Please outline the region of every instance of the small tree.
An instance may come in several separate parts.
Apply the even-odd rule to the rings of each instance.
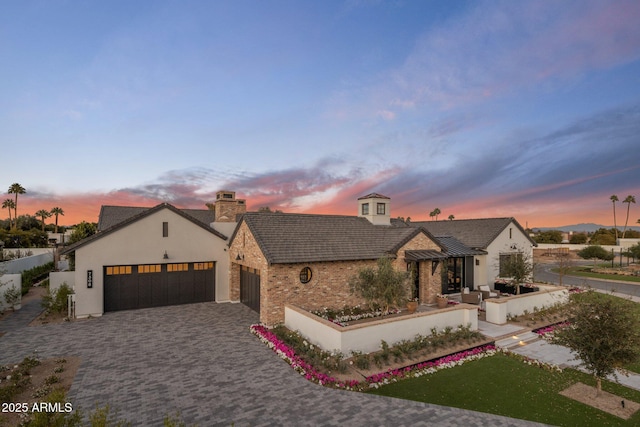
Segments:
[[[377,303],[382,309],[387,314],[391,305],[398,307],[406,301],[407,283],[408,273],[395,270],[389,257],[379,258],[376,268],[367,267],[360,270],[357,275],[352,278],[349,283],[351,292],[359,295],[366,300],[372,310]]]
[[[634,303],[628,300],[590,290],[583,293],[572,294],[568,308],[570,326],[559,330],[554,337],[554,342],[567,347],[574,351],[584,367],[596,378],[598,396],[601,391],[601,381],[609,375],[616,375],[616,369],[622,369],[626,365],[640,360],[640,319],[638,311]]]
[[[584,259],[594,259],[594,268],[596,265],[596,260],[598,259],[606,261],[611,261],[614,257],[613,253],[606,250],[602,247],[598,245],[590,245],[577,252],[577,255]]]
[[[554,257],[557,264],[557,268],[559,277],[559,285],[561,286],[563,285],[562,281],[564,275],[568,273],[571,268],[574,264],[573,260],[572,260],[569,252],[559,251],[555,253]]]
[[[520,285],[527,281],[532,280],[534,271],[534,265],[532,257],[527,252],[519,252],[505,255],[501,255],[500,270],[500,276],[511,279],[511,285],[515,286],[516,294],[520,295]]]

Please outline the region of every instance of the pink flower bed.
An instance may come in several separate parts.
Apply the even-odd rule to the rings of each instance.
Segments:
[[[422,363],[400,369],[391,370],[368,377],[363,383],[355,380],[343,381],[320,372],[297,355],[294,350],[280,340],[277,335],[262,325],[252,325],[250,329],[258,338],[308,380],[322,385],[349,390],[361,390],[370,387],[376,388],[382,385],[394,382],[404,378],[417,377],[462,364],[466,362],[495,354],[496,350],[493,345],[487,345],[440,358],[436,360]]]
[[[464,351],[440,358],[433,361],[424,362],[411,366],[399,369],[392,370],[367,377],[366,380],[370,387],[377,388],[383,385],[392,383],[405,378],[412,378],[437,372],[437,371],[461,365],[469,361],[475,360],[495,354],[497,349],[492,345],[486,345],[469,350]]]
[[[284,343],[271,331],[263,325],[252,325],[250,329],[259,339],[269,347],[284,360],[292,366],[292,368],[298,372],[308,380],[323,385],[350,390],[354,390],[358,388],[359,382],[355,380],[346,381],[342,381],[318,371],[312,366],[299,357],[291,348]]]

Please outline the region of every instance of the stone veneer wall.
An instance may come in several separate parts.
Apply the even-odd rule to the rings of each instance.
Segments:
[[[269,325],[284,322],[284,305],[290,303],[304,308],[310,311],[321,309],[326,307],[336,309],[365,303],[364,299],[350,293],[349,284],[350,278],[358,274],[359,270],[366,267],[375,267],[377,260],[367,261],[344,261],[290,264],[277,264],[269,266],[266,288],[261,282],[261,303],[263,299],[262,294],[264,290],[266,305],[261,307],[261,321]],[[305,267],[311,267],[312,277],[311,281],[305,284],[300,282],[300,272]]]
[[[266,274],[268,270],[268,263],[247,225],[243,221],[229,249],[230,263],[229,282],[230,280],[230,301],[240,301],[240,273],[241,265],[258,270],[261,277],[261,306],[263,306],[263,291],[266,280]]]
[[[441,278],[441,270],[443,267],[443,261],[439,262],[438,266],[432,275],[432,261],[425,261],[420,263],[419,269],[420,273],[420,303],[432,304],[436,302],[436,295],[442,291]],[[406,271],[405,251],[410,250],[441,250],[439,246],[425,234],[420,233],[399,249],[397,253],[397,257],[394,263],[395,269]]]

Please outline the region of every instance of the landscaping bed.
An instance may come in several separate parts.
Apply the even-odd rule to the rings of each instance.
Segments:
[[[61,396],[66,395],[74,379],[80,364],[80,359],[76,357],[64,357],[41,360],[36,355],[24,358],[20,363],[0,367],[0,402],[8,404],[17,404],[21,406],[11,408],[7,407],[5,411],[0,412],[0,426],[7,425],[16,425],[25,420],[24,412],[33,413],[34,406],[51,400],[53,396]]]
[[[399,378],[414,374],[419,371],[438,368],[447,363],[460,363],[468,356],[474,356],[494,349],[488,345],[494,342],[478,332],[472,331],[467,328],[460,328],[454,331],[450,327],[439,333],[433,330],[430,336],[418,336],[413,341],[405,340],[391,346],[381,341],[381,350],[368,354],[356,352],[349,355],[324,351],[310,343],[303,337],[283,326],[279,326],[269,329],[261,325],[253,325],[249,329],[307,379],[323,385],[354,390],[366,389],[380,381],[387,381],[390,377]]]

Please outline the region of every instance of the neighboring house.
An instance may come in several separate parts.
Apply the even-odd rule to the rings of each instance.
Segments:
[[[231,238],[229,253],[231,259],[230,284],[231,299],[240,301],[259,312],[261,322],[271,325],[284,321],[284,305],[290,303],[312,310],[325,307],[338,308],[365,303],[362,299],[350,292],[349,282],[362,268],[375,266],[380,257],[391,257],[396,270],[415,272],[410,291],[424,303],[435,303],[436,295],[443,291],[441,279],[442,262],[451,256],[471,256],[485,253],[466,247],[454,238],[440,241],[423,228],[407,226],[404,222],[390,219],[390,198],[374,193],[358,199],[358,216],[269,213],[253,212],[245,214]]]
[[[169,204],[164,203],[151,208],[103,206],[100,215],[98,233],[64,249],[63,254],[75,253],[74,287],[77,317],[97,316],[110,311],[209,301],[229,301],[228,274],[229,268],[228,237],[236,226],[235,218],[246,210],[244,200],[236,200],[234,192],[218,192],[214,210],[180,210]]]
[[[487,218],[482,219],[411,222],[411,226],[425,228],[433,235],[442,240],[449,236],[453,237],[468,247],[485,252],[485,255],[477,255],[473,258],[448,258],[448,269],[455,272],[454,281],[458,274],[462,273],[461,283],[472,288],[482,285],[488,285],[492,286],[496,278],[501,276],[501,268],[507,259],[520,253],[532,260],[533,256],[533,247],[538,245],[514,218]],[[449,290],[454,291],[459,291],[459,287],[449,282]],[[475,263],[474,269],[470,267],[469,263]]]

